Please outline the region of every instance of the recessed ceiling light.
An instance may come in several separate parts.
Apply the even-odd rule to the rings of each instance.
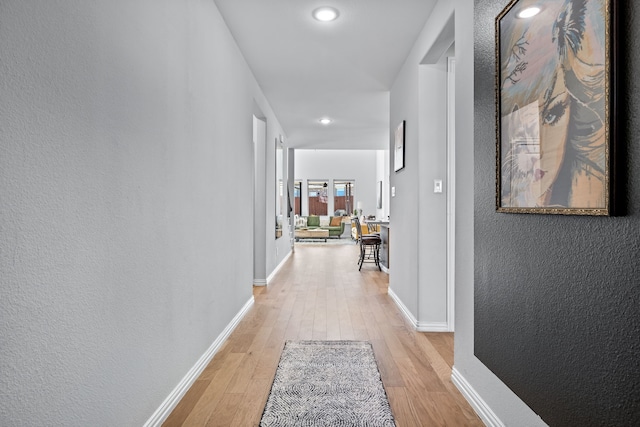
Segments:
[[[519,12],[517,15],[518,18],[530,18],[538,14],[541,10],[540,8],[536,7],[529,7]]]
[[[321,7],[314,10],[312,14],[314,18],[320,21],[327,22],[335,20],[339,15],[338,10],[332,7]]]
[[[320,123],[324,125],[328,125],[333,121],[329,118],[323,118],[319,120]]]

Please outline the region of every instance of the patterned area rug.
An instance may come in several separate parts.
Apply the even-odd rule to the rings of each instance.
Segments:
[[[370,343],[358,341],[287,341],[284,348],[270,393],[263,414],[260,426],[265,427],[277,426],[386,427],[394,427],[395,423],[381,379]]]

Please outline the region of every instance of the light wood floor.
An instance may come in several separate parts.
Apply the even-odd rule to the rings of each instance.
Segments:
[[[294,253],[267,288],[254,288],[255,304],[248,313],[166,421],[164,426],[258,426],[285,340],[367,340],[372,343],[383,381],[398,426],[483,426],[481,422],[450,380],[453,357],[453,335],[445,333],[418,333],[409,325],[388,295],[388,275],[378,271],[374,264],[365,264],[360,272],[356,265],[358,249],[355,245],[321,245],[297,244]]]

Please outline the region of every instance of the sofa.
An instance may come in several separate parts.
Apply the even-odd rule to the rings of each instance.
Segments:
[[[344,223],[342,219],[344,217],[336,216],[322,216],[313,215],[309,216],[300,216],[295,218],[295,229],[324,229],[329,231],[329,237],[335,237],[340,238],[344,231]]]

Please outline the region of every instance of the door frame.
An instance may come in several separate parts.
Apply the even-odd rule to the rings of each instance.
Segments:
[[[448,57],[447,62],[447,176],[448,187],[447,196],[447,329],[452,332],[455,330],[455,204],[455,190],[456,186],[455,181],[456,172],[455,163],[455,75],[455,57]]]

